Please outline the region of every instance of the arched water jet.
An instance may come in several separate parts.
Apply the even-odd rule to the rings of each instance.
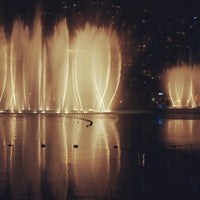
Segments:
[[[77,31],[75,39],[74,48],[75,52],[74,59],[73,75],[74,74],[75,89],[78,105],[81,109],[86,110],[96,108],[98,111],[103,110],[109,110],[114,98],[117,89],[119,85],[119,78],[121,71],[121,56],[119,55],[120,49],[119,45],[119,41],[115,32],[110,29],[100,28],[87,24],[83,29]],[[83,97],[87,96],[91,101]]]
[[[192,108],[200,106],[199,105],[199,97],[200,87],[198,79],[200,71],[199,67],[192,67],[188,65],[184,65],[180,66],[176,66],[166,71],[164,79],[165,83],[165,89],[169,97],[171,102],[171,106],[177,108],[187,108],[192,107]]]

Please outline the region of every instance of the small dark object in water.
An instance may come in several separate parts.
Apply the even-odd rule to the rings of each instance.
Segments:
[[[119,147],[116,145],[114,145],[113,148],[116,149]]]
[[[6,146],[12,147],[10,146],[12,146],[14,145],[10,143]]]
[[[47,146],[45,144],[41,144],[42,149],[43,148]]]
[[[78,148],[78,145],[74,145],[74,148]]]

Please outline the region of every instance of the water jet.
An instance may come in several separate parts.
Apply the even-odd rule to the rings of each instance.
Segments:
[[[24,25],[23,21],[19,19],[15,20],[9,39],[6,38],[6,34],[0,25],[0,110],[15,113],[23,112],[30,113],[40,113],[47,112],[66,113],[70,111],[83,112],[110,110],[116,104],[115,99],[120,83],[122,60],[120,42],[118,35],[111,27],[101,27],[87,23],[84,27],[77,29],[73,35],[69,35],[69,30],[66,19],[62,19],[54,27],[53,33],[49,36],[43,36],[43,28],[40,17],[36,16],[34,22],[33,28]]]
[[[199,96],[200,92],[200,86],[199,81],[200,69],[196,66],[184,65],[180,65],[182,66],[175,66],[167,70],[166,70],[164,78],[165,85],[165,89],[169,98],[170,99],[172,108],[196,108],[200,106],[200,100]]]

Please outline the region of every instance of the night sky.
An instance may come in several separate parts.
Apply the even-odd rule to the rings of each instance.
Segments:
[[[139,6],[146,6],[151,8],[155,11],[154,16],[162,15],[163,10],[167,9],[171,11],[169,12],[175,13],[178,15],[185,15],[198,14],[199,10],[198,1],[191,1],[185,0],[187,1],[173,0],[175,1],[170,0],[166,1],[146,0],[115,0],[111,1],[111,0],[104,1],[112,3],[113,2],[118,4],[124,9],[133,9],[138,7]],[[59,4],[61,4],[63,0],[1,0],[0,3],[0,7],[1,15],[12,17],[19,13],[27,14],[32,12],[35,8],[35,4],[39,4],[44,8],[42,9],[55,8],[59,8]],[[73,2],[72,0],[68,0],[65,2],[69,3]]]

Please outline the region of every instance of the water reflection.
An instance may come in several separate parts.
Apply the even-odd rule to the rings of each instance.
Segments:
[[[144,199],[175,199],[194,198],[199,199],[200,195],[200,136],[198,130],[200,119],[197,118],[193,119],[157,118],[153,115],[140,115],[90,114],[65,115],[43,114],[37,115],[21,114],[17,115],[13,114],[2,114],[0,117],[0,199],[34,199],[38,200],[43,199],[76,199],[109,199],[124,200],[135,199],[139,200]],[[92,124],[87,120],[92,120]]]
[[[200,168],[200,143],[198,131],[199,119],[175,119],[175,115],[170,118],[158,118],[153,115],[127,115],[120,117],[120,121],[118,129],[120,133],[121,151],[121,161],[120,178],[118,195],[118,199],[162,199],[166,200],[171,199],[199,199],[200,195],[200,180],[196,177],[200,177],[199,166]]]
[[[186,120],[180,119],[167,119],[169,120],[165,120],[163,124],[160,128],[161,128],[160,132],[162,133],[162,140],[165,144],[170,145],[176,145],[176,147],[181,148],[186,148],[189,146],[196,147],[200,147],[200,141],[199,128],[200,120],[195,119],[197,120],[187,119]]]
[[[52,115],[24,115],[26,114],[16,115],[0,115],[0,122],[0,199],[29,199],[30,195],[32,199],[69,199],[73,196],[74,199],[82,197],[94,199],[97,198],[109,197],[110,191],[114,185],[110,183],[115,181],[120,171],[120,161],[121,153],[119,135],[116,125],[118,118],[112,119],[98,117],[94,119],[92,126],[88,127],[88,121],[84,120],[89,116]],[[78,145],[78,148],[73,148],[74,144]],[[41,144],[46,144],[42,149]]]

